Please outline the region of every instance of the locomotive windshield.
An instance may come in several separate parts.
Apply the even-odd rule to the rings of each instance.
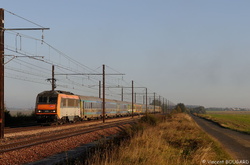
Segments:
[[[38,97],[38,103],[41,104],[53,104],[57,103],[57,97],[51,96],[42,96]]]

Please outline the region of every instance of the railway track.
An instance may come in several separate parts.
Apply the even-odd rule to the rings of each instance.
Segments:
[[[54,124],[50,125],[43,125],[35,123],[35,124],[26,125],[13,127],[5,127],[4,132],[6,134],[10,133],[14,133],[26,131],[37,130],[47,128],[59,127],[63,126],[72,125],[76,125],[76,126],[80,124],[85,123],[87,125],[96,124],[94,123],[98,122],[102,120],[92,120],[90,121],[85,121],[74,123],[59,125]],[[119,118],[108,118],[108,119],[105,120],[107,121],[111,121],[117,119],[119,119]],[[132,118],[130,117],[120,117],[120,118],[121,119]]]
[[[18,127],[5,127],[4,130],[5,135],[6,134],[16,132],[20,132],[28,130],[37,129],[42,129],[40,125],[31,125],[33,126]]]
[[[78,128],[75,130],[68,130],[61,132],[57,134],[52,134],[48,135],[48,134],[38,137],[35,137],[31,139],[24,139],[17,142],[15,142],[3,145],[0,146],[0,153],[2,153],[16,150],[33,146],[37,145],[54,141],[62,139],[64,139],[75,136],[89,133],[101,130],[108,128],[115,127],[127,124],[130,124],[134,122],[135,121],[131,119],[127,119],[127,120],[114,121],[107,123],[102,124],[98,124],[87,127]]]

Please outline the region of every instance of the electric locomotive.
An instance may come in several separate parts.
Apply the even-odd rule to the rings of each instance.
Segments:
[[[71,121],[77,121],[81,119],[80,102],[79,96],[73,94],[73,93],[62,91],[46,91],[42,92],[37,95],[36,104],[36,110],[35,110],[37,118],[37,121],[41,123],[52,122],[61,122],[63,123]]]

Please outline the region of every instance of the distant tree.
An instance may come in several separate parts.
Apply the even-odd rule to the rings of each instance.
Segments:
[[[4,106],[4,112],[5,118],[4,116],[5,121],[4,119],[5,123],[6,127],[7,126],[11,123],[12,117],[10,113],[11,112],[7,110],[6,106]]]
[[[203,114],[207,114],[206,113],[205,107],[201,106],[198,107],[194,108],[193,108],[189,111],[192,113]]]
[[[187,112],[187,108],[186,107],[183,103],[178,103],[180,104],[177,104],[172,112],[175,113],[180,113]]]
[[[181,113],[182,112],[181,107],[177,105],[176,109],[177,113]]]
[[[181,112],[187,112],[187,108],[186,107],[183,103],[180,103],[176,105],[179,106],[181,110]]]

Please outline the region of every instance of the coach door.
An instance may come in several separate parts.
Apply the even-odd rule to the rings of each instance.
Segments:
[[[80,103],[80,108],[81,106],[80,110],[80,114],[82,119],[85,119],[85,112],[84,114],[85,110],[84,104],[85,105],[83,100],[81,100]]]

